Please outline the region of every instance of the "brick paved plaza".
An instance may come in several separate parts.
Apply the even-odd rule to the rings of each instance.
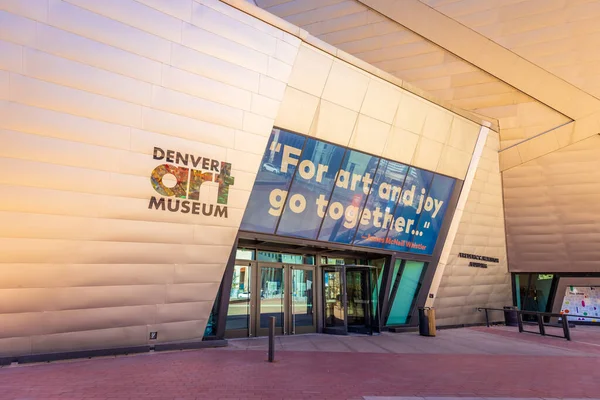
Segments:
[[[12,365],[0,369],[0,400],[17,399],[242,399],[388,399],[397,396],[414,397],[595,398],[600,398],[600,329],[578,327],[573,330],[574,341],[516,333],[513,327],[463,329],[439,331],[437,338],[427,338],[412,334],[385,334],[374,337],[310,335],[277,338],[276,363],[266,363],[266,339],[232,340],[227,348],[162,353],[57,362],[33,365]]]

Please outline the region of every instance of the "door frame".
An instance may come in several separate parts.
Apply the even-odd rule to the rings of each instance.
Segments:
[[[319,268],[320,279],[322,283],[321,288],[322,305],[321,310],[322,331],[327,334],[342,335],[348,334],[346,297],[346,282],[345,265],[320,265]],[[339,272],[341,285],[340,290],[340,294],[342,302],[342,308],[344,315],[343,326],[335,327],[327,327],[325,320],[326,318],[326,309],[327,305],[325,292],[326,288],[324,276],[328,272]]]
[[[224,329],[224,336],[227,338],[242,338],[249,337],[268,336],[268,327],[260,327],[261,301],[260,297],[262,288],[261,275],[262,268],[279,268],[283,270],[283,311],[282,326],[275,328],[275,335],[299,334],[308,333],[317,333],[318,316],[317,291],[319,287],[317,273],[317,269],[315,265],[296,264],[250,260],[234,260],[234,266],[247,266],[250,270],[248,314],[248,319],[247,328],[243,329]],[[293,269],[299,270],[312,271],[313,275],[312,290],[313,322],[311,326],[295,326],[295,322],[293,310],[293,298],[292,294],[293,282]],[[229,287],[228,305],[226,309],[228,313],[231,292],[232,282]]]
[[[346,328],[348,333],[359,333],[373,335],[372,295],[373,285],[371,281],[371,272],[369,267],[365,266],[351,266],[351,268],[345,268],[345,278],[344,283],[346,295],[345,296],[345,308]],[[366,278],[366,282],[362,282],[365,294],[367,295],[364,319],[365,321],[364,325],[350,325],[348,322],[348,302],[347,281],[348,283],[347,274],[350,272],[361,272],[361,280]]]
[[[226,329],[227,320],[225,319],[224,333],[224,337],[229,338],[241,338],[252,337],[253,335],[254,322],[252,317],[254,313],[253,311],[255,308],[253,297],[255,282],[255,272],[257,268],[257,264],[256,261],[246,260],[235,260],[233,268],[237,266],[247,266],[250,270],[248,309],[247,320],[247,328],[243,329]],[[229,286],[229,292],[225,318],[227,318],[229,308],[231,301],[230,297],[231,295],[231,288],[233,284],[233,280]]]
[[[261,327],[261,293],[262,289],[261,272],[263,268],[272,268],[281,269],[283,274],[282,281],[282,289],[283,293],[281,327],[275,326],[275,335],[283,335],[287,334],[287,325],[288,314],[287,310],[289,302],[289,294],[288,275],[286,265],[282,263],[264,262],[258,261],[256,271],[254,274],[254,284],[253,288],[255,293],[251,298],[254,303],[253,312],[249,318],[254,319],[254,331],[251,332],[251,336],[269,336],[269,326]]]
[[[288,278],[288,284],[290,289],[288,293],[289,297],[288,316],[288,332],[293,335],[295,334],[316,333],[317,331],[317,313],[318,308],[316,305],[316,292],[317,287],[316,283],[317,277],[317,271],[316,266],[312,265],[294,264],[286,264],[288,271],[289,269]],[[293,296],[293,271],[295,270],[312,271],[312,304],[312,325],[308,326],[296,326],[295,319]]]
[[[372,310],[373,304],[372,295],[372,291],[378,282],[372,282],[371,271],[378,267],[367,265],[319,265],[322,284],[321,287],[321,298],[324,300],[321,308],[321,317],[323,328],[323,333],[343,335],[350,333],[362,333],[372,335],[375,331],[379,332],[381,324],[380,290],[378,288],[377,297],[377,309],[374,316]],[[365,316],[365,322],[364,330],[357,327],[349,328],[348,319],[347,270],[358,271],[356,270],[364,271],[367,281],[367,295],[369,296],[367,306],[367,312]],[[341,291],[342,305],[344,313],[344,327],[326,327],[325,322],[326,310],[324,273],[333,271],[340,271],[341,275]],[[374,321],[379,325],[374,328]]]

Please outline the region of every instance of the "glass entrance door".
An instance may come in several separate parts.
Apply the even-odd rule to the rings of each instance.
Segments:
[[[268,332],[270,317],[275,317],[275,335],[309,333],[316,332],[315,283],[315,271],[313,266],[297,265],[289,265],[277,263],[245,262],[236,262],[234,269],[226,323],[226,338],[262,336],[267,336]]]
[[[268,330],[270,317],[275,317],[275,335],[287,334],[285,320],[287,314],[285,309],[286,299],[289,294],[285,280],[287,269],[282,265],[259,265],[259,274],[257,283],[259,287],[257,291],[258,296],[257,300],[256,317],[256,331],[255,336],[268,336]]]
[[[346,321],[346,317],[344,271],[344,267],[338,268],[323,268],[323,281],[324,329],[324,333],[337,334],[347,334]]]
[[[324,332],[334,334],[346,334],[350,332],[373,334],[374,326],[378,327],[377,319],[378,311],[372,299],[377,299],[379,295],[376,283],[377,277],[372,268],[361,266],[347,266],[331,267],[323,267],[323,301],[324,307],[323,320]]]
[[[366,333],[371,333],[371,314],[370,310],[371,298],[371,289],[369,269],[346,269],[346,276],[347,320],[347,328],[349,332]]]
[[[315,285],[314,276],[314,268],[310,267],[306,267],[290,266],[291,289],[290,298],[290,324],[291,334],[310,333],[316,332],[316,314],[314,304],[314,289]]]

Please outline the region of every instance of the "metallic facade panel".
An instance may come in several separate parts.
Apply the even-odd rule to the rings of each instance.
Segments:
[[[597,135],[503,172],[504,197],[510,266],[511,272],[596,272],[600,270],[600,234],[600,208],[598,201],[600,197],[600,161],[598,157],[600,146],[600,136]]]

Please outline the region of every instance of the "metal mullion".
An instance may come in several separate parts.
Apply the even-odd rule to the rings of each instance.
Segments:
[[[392,216],[392,219],[394,219],[396,211],[403,193],[404,191],[404,186],[408,177],[410,170],[412,167],[407,165],[408,169],[407,170],[403,181],[402,184],[401,190],[398,196],[398,198],[396,202]],[[392,228],[394,221],[390,224],[390,226],[387,230],[382,248],[383,249],[385,249],[385,247],[389,233]],[[401,165],[405,165],[407,164],[403,164]]]
[[[235,256],[239,239],[237,235],[224,272],[220,289],[221,293],[219,301],[217,320],[216,332],[215,336],[218,338],[224,338],[225,336],[227,316],[229,305],[233,277],[233,273],[235,266]]]
[[[392,275],[393,282],[393,286],[390,289],[394,292],[390,292],[389,302],[390,308],[389,306],[386,315],[386,322],[389,318],[389,315],[396,296],[397,294],[398,288],[400,284],[401,278],[403,274],[407,260],[404,259],[403,258],[399,267],[397,277],[400,277],[397,284],[394,282],[396,281]],[[417,295],[417,293],[414,294]]]
[[[391,282],[393,274],[394,266],[397,259],[401,259],[394,256],[389,256],[391,257],[387,257],[388,265],[384,265],[384,269],[382,273],[384,273],[382,280],[382,286],[383,290],[380,294],[380,318],[384,318],[385,314],[386,316],[389,305],[389,295],[391,286]],[[385,325],[385,321],[381,322],[382,330]]]
[[[348,153],[349,148],[344,148],[344,153],[335,178],[333,182],[332,188],[330,192],[327,205],[324,211],[324,215],[320,222],[319,227],[315,240],[319,240],[319,238],[322,228],[322,226],[327,216],[328,211],[331,204],[331,200],[335,191],[337,181],[339,177],[339,172],[341,168],[347,153]],[[329,240],[326,241],[329,242]]]
[[[372,191],[373,191],[373,185],[371,185],[371,187],[365,199],[364,204],[361,209],[359,215],[358,213],[359,218],[358,219],[357,224],[351,243],[353,245],[356,238],[356,236],[360,227],[360,223],[362,219],[362,215],[369,199]],[[376,169],[375,170],[374,179],[377,175],[378,170],[381,162],[381,158],[378,158],[377,165]]]

